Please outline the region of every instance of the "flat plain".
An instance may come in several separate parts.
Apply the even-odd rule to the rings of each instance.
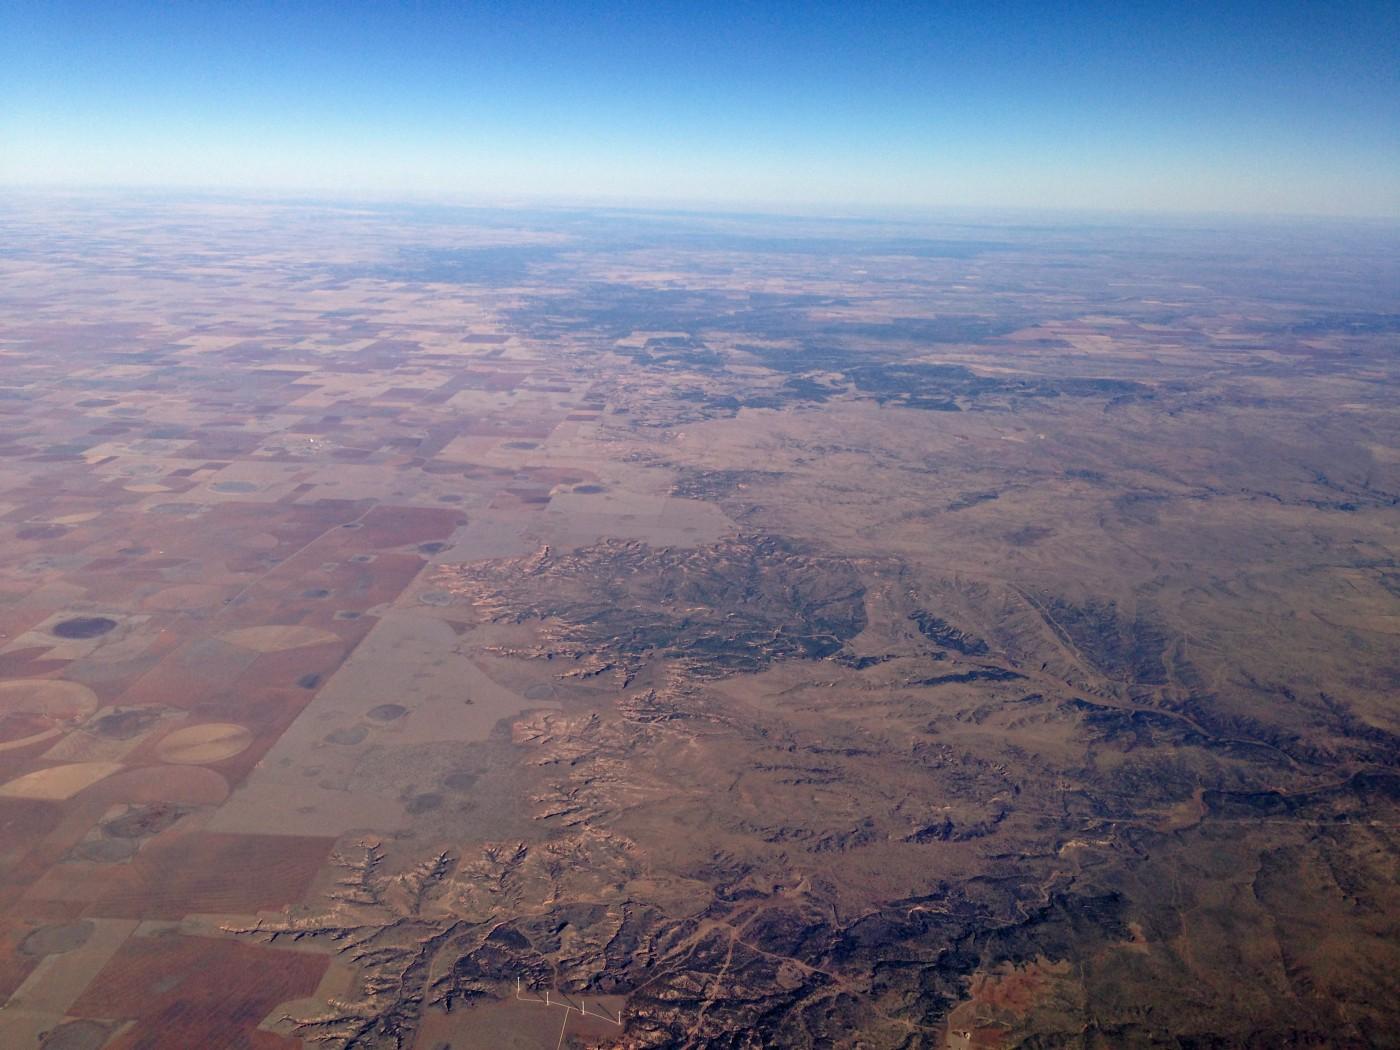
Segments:
[[[893,221],[271,201],[17,196],[0,207],[0,1046],[54,1050],[162,1048],[859,1048],[1400,1046],[1400,229],[1357,224],[973,217]]]

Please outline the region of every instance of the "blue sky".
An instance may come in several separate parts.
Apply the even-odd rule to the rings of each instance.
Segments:
[[[1400,215],[1400,3],[1119,4],[517,3],[81,3],[0,0],[0,182],[30,185],[126,185],[531,199],[781,205],[797,208],[995,206]]]

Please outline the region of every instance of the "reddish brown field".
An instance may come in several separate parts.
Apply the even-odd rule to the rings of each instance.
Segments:
[[[96,977],[72,1008],[74,1016],[134,1020],[134,1027],[109,1046],[114,1050],[222,1050],[278,1050],[299,1045],[298,1041],[254,1030],[278,1003],[312,993],[327,966],[327,956],[261,947],[234,941],[164,933],[130,938]]]
[[[331,839],[268,835],[232,835],[200,832],[154,838],[129,864],[104,875],[89,913],[96,916],[153,919],[177,919],[194,912],[251,914],[260,910],[281,908],[300,900],[332,847]]]

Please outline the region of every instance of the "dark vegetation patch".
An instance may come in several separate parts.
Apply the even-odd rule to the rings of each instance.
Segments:
[[[141,840],[103,837],[85,839],[77,843],[68,854],[71,859],[100,864],[120,863],[128,860],[136,854],[141,844]]]
[[[745,330],[745,322],[764,309],[753,296],[746,297],[699,289],[649,288],[614,283],[592,282],[575,287],[574,293],[561,301],[555,296],[536,304],[530,302],[512,312],[512,320],[527,334],[537,337],[591,330],[609,342],[622,339],[639,330],[697,331],[703,329]],[[825,301],[824,297],[774,297],[784,305],[783,315],[805,300]]]
[[[690,336],[649,338],[642,348],[628,347],[616,347],[614,353],[631,359],[638,365],[670,370],[680,370],[719,373],[725,369],[726,357],[705,345],[701,340]]]
[[[17,530],[16,537],[21,540],[45,540],[58,538],[66,534],[69,530],[63,525],[51,523],[25,525]]]
[[[160,709],[153,707],[133,707],[113,711],[101,716],[89,725],[89,732],[112,739],[131,739],[145,732],[157,723],[162,715]]]
[[[1168,676],[1163,656],[1169,639],[1160,627],[1140,614],[1130,620],[1119,615],[1116,601],[1089,598],[1084,604],[1075,604],[1059,598],[1051,598],[1044,603],[1045,615],[1052,628],[1071,644],[1104,674],[1113,679],[1149,685],[1165,684]]]
[[[679,477],[670,490],[671,495],[679,498],[714,501],[729,497],[755,484],[773,481],[783,476],[781,472],[758,470],[712,470],[693,468],[682,468]]]
[[[1159,520],[1158,509],[1170,502],[1170,497],[1163,493],[1147,491],[1129,491],[1115,498],[1113,502],[1114,508],[1125,521],[1145,525],[1156,525]]]
[[[80,920],[72,922],[42,926],[28,934],[21,943],[20,950],[23,954],[34,956],[44,956],[68,952],[80,947],[88,941],[95,929],[94,923],[88,920]]]
[[[971,402],[986,398],[1052,398],[1064,395],[1119,397],[1148,394],[1148,387],[1128,380],[1081,378],[1049,379],[1030,377],[981,376],[964,366],[921,362],[904,363],[864,364],[848,370],[846,375],[858,390],[870,394],[879,403],[928,410],[957,411],[960,401]]]
[[[325,735],[324,740],[328,743],[347,746],[354,746],[362,742],[368,735],[369,730],[363,726],[354,726],[335,730]]]
[[[430,248],[403,248],[395,260],[377,265],[329,266],[330,272],[339,279],[346,280],[369,278],[388,281],[495,286],[520,282],[528,276],[533,266],[554,260],[558,254],[558,248],[542,245],[500,245],[454,249]]]
[[[847,653],[837,654],[835,658],[841,665],[857,671],[861,671],[890,661],[897,658],[895,654],[867,655],[857,656]],[[939,653],[932,654],[934,659],[943,659],[945,654]]]
[[[980,315],[946,315],[932,318],[908,317],[896,317],[876,323],[864,323],[842,326],[841,333],[862,339],[905,342],[919,344],[977,344],[1015,332],[1026,325],[1021,318],[991,317]]]
[[[51,628],[51,633],[58,637],[66,639],[91,639],[105,634],[117,627],[117,621],[107,617],[77,617],[59,622]]]
[[[617,283],[596,282],[575,287],[567,297],[553,296],[518,307],[512,318],[522,330],[540,339],[590,330],[617,355],[629,358],[640,368],[728,377],[729,354],[716,351],[697,333],[714,332],[761,341],[739,343],[737,350],[782,376],[781,384],[761,391],[745,389],[679,391],[677,397],[703,405],[713,415],[733,414],[741,408],[775,408],[796,403],[821,403],[851,388],[878,402],[931,411],[957,411],[978,400],[1069,396],[1122,398],[1146,396],[1149,391],[1143,384],[1110,378],[982,376],[961,365],[907,359],[929,347],[980,345],[1046,319],[1038,316],[946,315],[934,317],[897,317],[876,323],[838,323],[819,313],[820,309],[848,305],[844,299],[823,295],[756,292],[746,294],[699,288],[653,288]],[[641,348],[615,344],[640,330],[667,330],[686,334],[649,338]]]
[[[950,623],[925,610],[917,610],[909,614],[909,619],[914,622],[921,634],[938,646],[956,651],[965,655],[982,655],[988,652],[988,647],[985,641],[964,631]]]
[[[1148,747],[1163,747],[1176,748],[1209,744],[1209,739],[1188,720],[1174,713],[1140,709],[1122,709],[1077,698],[1062,705],[1065,710],[1074,712],[1083,724],[1102,742],[1116,744],[1127,750]]]
[[[794,400],[823,403],[842,392],[842,388],[824,380],[818,380],[803,376],[786,378],[782,385],[783,393]]]
[[[845,560],[817,555],[783,539],[758,535],[693,549],[654,548],[642,543],[611,540],[562,554],[452,567],[445,571],[455,593],[470,599],[498,620],[545,622],[548,656],[582,661],[631,673],[650,655],[679,660],[696,677],[713,677],[761,669],[777,659],[822,659],[834,656],[865,627],[864,588],[853,566]]]
[[[812,373],[839,373],[842,382],[879,403],[933,411],[958,411],[963,405],[987,399],[1042,399],[1062,396],[1101,397],[1148,396],[1149,388],[1132,381],[1108,378],[1074,377],[1062,378],[983,376],[962,365],[936,362],[890,360],[888,350],[853,350],[837,344],[805,341],[797,346],[745,345],[739,348],[767,367],[790,374],[782,390],[789,399],[828,400],[836,391],[831,382]],[[965,326],[951,324],[957,319],[946,319],[940,331],[947,339],[936,338],[932,330],[910,340],[916,345],[944,342],[979,342],[997,333],[978,329],[980,321],[968,320]],[[951,338],[956,334],[967,335],[967,339]]]
[[[468,792],[474,787],[479,778],[479,774],[469,771],[459,771],[447,775],[443,780],[443,786],[449,790],[460,792]]]
[[[98,1050],[106,1044],[111,1032],[111,1027],[105,1023],[84,1019],[77,1019],[64,1022],[42,1034],[40,1046],[42,1050]]]
[[[679,235],[679,243],[698,250],[729,251],[759,254],[833,256],[856,258],[972,259],[984,254],[1008,250],[1014,246],[1008,242],[997,240],[912,237],[848,238],[824,236],[788,237],[744,235],[730,233],[698,232]],[[676,241],[668,237],[666,245],[675,245]]]
[[[983,491],[974,491],[961,493],[956,499],[948,504],[946,509],[950,511],[958,511],[996,500],[1001,496],[997,490],[985,490]]]
[[[1032,546],[1053,535],[1055,530],[1047,527],[1030,525],[1007,533],[1005,537],[1006,541],[1013,546],[1020,547]]]
[[[102,829],[105,834],[115,838],[128,839],[141,839],[160,833],[173,825],[189,811],[185,808],[171,803],[157,802],[131,808],[126,813],[103,824]]]
[[[1400,314],[1389,313],[1356,312],[1352,313],[1327,313],[1300,320],[1270,325],[1253,325],[1253,330],[1267,334],[1290,335],[1308,337],[1322,335],[1345,335],[1368,336],[1400,333]]]
[[[1003,682],[1024,679],[1025,675],[1001,667],[983,667],[964,672],[928,677],[912,681],[907,684],[913,687],[928,687],[949,684],[962,684],[981,681]]]
[[[443,801],[442,796],[436,793],[420,793],[409,798],[405,803],[405,811],[412,815],[418,815],[432,811],[440,807]]]
[[[1400,813],[1400,776],[1391,771],[1359,772],[1341,784],[1325,786],[1311,791],[1288,793],[1273,789],[1247,791],[1207,790],[1202,801],[1212,817],[1227,820],[1289,819],[1338,823],[1375,820],[1378,812],[1387,813],[1392,820]]]

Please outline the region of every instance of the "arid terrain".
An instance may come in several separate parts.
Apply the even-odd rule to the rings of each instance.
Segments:
[[[0,209],[0,1047],[10,1050],[506,1050],[715,1048],[1400,1047],[1400,227],[965,216],[911,221],[15,194]]]

